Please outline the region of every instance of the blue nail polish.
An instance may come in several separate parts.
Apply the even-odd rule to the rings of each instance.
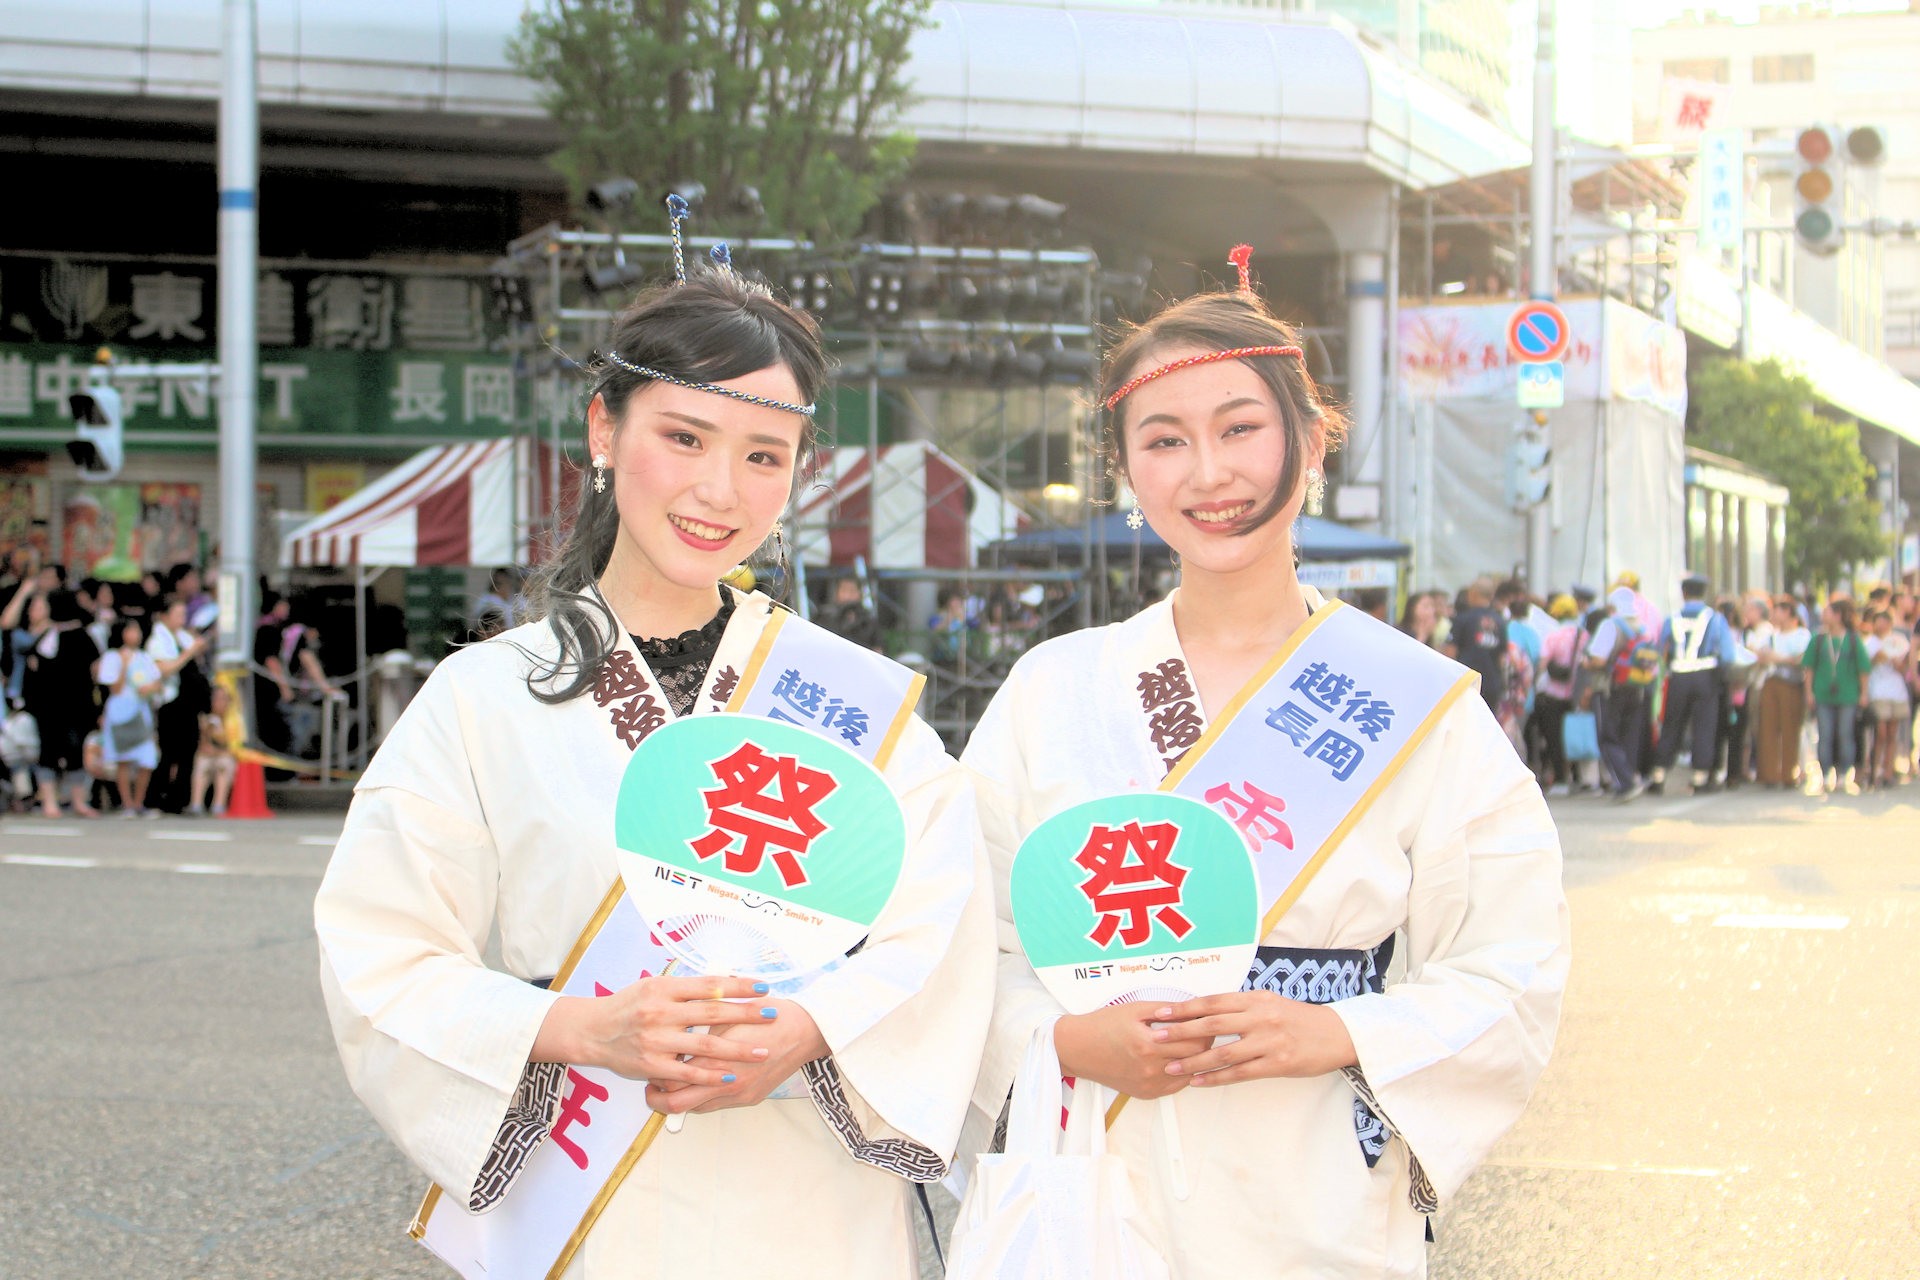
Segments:
[[[761,1016],[766,1019],[773,1019],[778,1016],[778,1012],[777,1008],[771,1007],[763,1007],[761,1010]]]
[[[770,989],[769,985],[764,982],[756,982],[752,987],[754,994],[767,994]]]
[[[736,1082],[737,1076],[731,1073],[723,1074],[722,1081],[723,1084],[731,1084]]]

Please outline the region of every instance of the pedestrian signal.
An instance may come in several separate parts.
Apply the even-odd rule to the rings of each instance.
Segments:
[[[94,482],[111,480],[118,476],[123,462],[122,400],[120,391],[99,380],[83,391],[68,396],[70,412],[75,424],[76,438],[65,443],[68,454],[78,467],[81,479]]]

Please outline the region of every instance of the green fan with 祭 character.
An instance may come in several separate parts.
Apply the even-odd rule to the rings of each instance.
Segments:
[[[1070,1014],[1085,1014],[1113,1004],[1143,1001],[1169,1003],[1241,989],[1258,946],[1261,913],[1254,863],[1244,838],[1228,819],[1201,802],[1165,792],[1138,792],[1086,802],[1059,813],[1036,827],[1021,844],[1011,868],[1009,905],[1025,955],[1044,986]],[[1187,1185],[1172,1100],[1166,1098],[1159,1112],[1176,1189]],[[1090,1080],[1078,1087],[1098,1089]]]
[[[683,973],[753,977],[775,984],[807,976],[846,954],[864,938],[898,884],[905,853],[905,823],[898,801],[875,768],[858,756],[815,732],[759,717],[715,713],[673,721],[646,738],[634,752],[618,796],[614,823],[620,868],[630,898]]]

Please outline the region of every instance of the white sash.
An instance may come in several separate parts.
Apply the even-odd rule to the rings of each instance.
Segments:
[[[1317,609],[1207,726],[1200,721],[1200,703],[1173,633],[1170,611],[1162,618],[1175,653],[1153,652],[1133,689],[1148,745],[1169,769],[1159,788],[1210,804],[1239,826],[1253,853],[1261,899],[1270,904],[1259,927],[1263,942],[1454,702],[1477,685],[1477,675],[1355,608],[1333,601]],[[1129,1099],[1122,1095],[1107,1109],[1107,1125],[1115,1123]]]
[[[548,1137],[522,1161],[507,1193],[488,1212],[473,1214],[457,1203],[443,1210],[441,1187],[430,1187],[408,1232],[468,1280],[518,1280],[561,1275],[626,1176],[647,1150],[665,1120],[645,1103],[646,1084],[602,1068],[568,1066],[561,1108]],[[773,606],[764,596],[736,596],[736,609],[713,658],[693,715],[728,710],[803,723],[883,769],[920,697],[924,677]],[[626,888],[616,879],[551,983],[551,989],[572,996],[600,996],[667,970],[672,958],[643,925],[640,912],[624,904]],[[653,673],[623,633],[590,697],[608,713],[610,727],[627,750],[675,716]]]
[[[1238,825],[1253,851],[1263,901],[1270,904],[1261,924],[1263,940],[1455,700],[1477,683],[1477,676],[1357,609],[1335,601],[1314,612],[1174,763],[1160,787],[1213,806]]]

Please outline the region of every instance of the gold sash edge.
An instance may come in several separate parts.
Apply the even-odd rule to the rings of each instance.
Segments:
[[[1264,940],[1301,895],[1353,828],[1407,763],[1415,749],[1431,734],[1444,714],[1478,681],[1478,676],[1470,671],[1463,673],[1440,698],[1398,752],[1307,861],[1264,916],[1259,937]],[[1105,1124],[1111,1130],[1130,1098],[1126,1095],[1119,1095],[1106,1111]],[[1252,693],[1244,689],[1230,705],[1236,713]],[[1279,667],[1275,662],[1262,675],[1268,680]],[[1170,789],[1175,774],[1171,774],[1162,789]],[[1234,717],[1226,715],[1219,723],[1223,725]],[[1209,744],[1205,738],[1194,750]],[[1208,735],[1214,734],[1210,725]]]
[[[622,1185],[625,1178],[649,1149],[665,1121],[664,1114],[654,1112],[644,1125],[640,1133],[610,1174],[606,1182],[590,1204],[553,1265],[547,1273],[546,1280],[557,1280],[565,1271],[599,1217]]]
[[[1342,609],[1350,607],[1341,601],[1331,600],[1323,608],[1312,613],[1288,638],[1275,653],[1234,695],[1210,723],[1200,739],[1186,751],[1160,784],[1159,790],[1170,792],[1187,776],[1245,706],[1272,678],[1313,632]]]
[[[654,1113],[595,1197],[548,1274],[548,1280],[554,1280],[565,1271],[590,1230],[634,1166],[646,1153],[664,1122],[664,1115]],[[548,989],[557,989],[563,986],[625,894],[624,880],[616,878],[574,943]],[[742,705],[765,664],[777,634],[789,614],[776,607],[770,617],[724,710],[733,714]],[[924,691],[927,676],[916,673],[873,761],[876,771],[883,771]],[[432,1183],[406,1232],[416,1241],[423,1241],[433,1211],[442,1195],[442,1187]]]

